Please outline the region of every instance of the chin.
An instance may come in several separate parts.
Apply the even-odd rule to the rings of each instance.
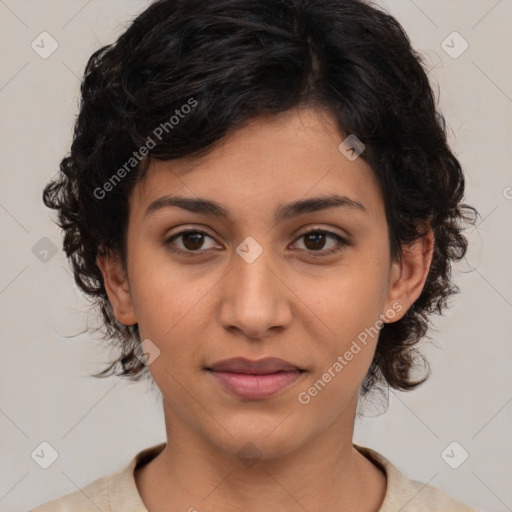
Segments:
[[[237,421],[222,421],[223,428],[216,426],[214,432],[210,432],[209,442],[231,455],[235,456],[243,462],[247,459],[249,465],[252,460],[270,460],[284,456],[300,447],[306,440],[307,434],[294,428],[293,424],[287,420],[283,421],[286,415],[281,413],[278,417],[256,418],[252,415],[245,415],[241,414]]]

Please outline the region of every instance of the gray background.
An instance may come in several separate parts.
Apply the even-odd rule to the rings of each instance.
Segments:
[[[97,478],[122,468],[140,450],[166,439],[159,397],[151,393],[148,384],[88,378],[87,374],[99,370],[108,353],[90,333],[68,338],[96,323],[93,315],[87,312],[87,301],[79,295],[60,247],[60,235],[41,199],[41,192],[69,148],[78,95],[79,78],[92,51],[114,40],[126,27],[126,23],[149,3],[138,0],[59,0],[0,0],[2,67],[0,73],[0,136],[1,152],[0,229],[2,234],[0,284],[1,331],[0,392],[0,510],[22,511],[63,494],[74,491]],[[451,130],[450,141],[467,175],[467,202],[477,207],[483,217],[469,235],[471,245],[466,258],[453,271],[461,292],[444,318],[436,319],[438,330],[424,349],[433,369],[430,381],[412,393],[390,393],[390,405],[385,415],[375,416],[375,407],[368,410],[369,417],[357,420],[355,442],[379,450],[410,477],[427,482],[482,511],[512,511],[511,462],[512,379],[510,370],[512,317],[512,186],[511,159],[512,72],[510,67],[512,0],[389,0],[381,3],[402,23],[429,66],[432,80],[440,85],[440,104]],[[58,451],[58,459],[47,469],[40,468],[30,455],[45,440]],[[452,469],[440,455],[455,440],[470,456],[458,469]],[[55,52],[44,60],[30,45],[45,30],[59,44]],[[453,58],[464,47],[455,30],[470,44],[465,53]],[[461,448],[454,449],[452,460],[461,456]],[[52,47],[46,35],[45,52]]]

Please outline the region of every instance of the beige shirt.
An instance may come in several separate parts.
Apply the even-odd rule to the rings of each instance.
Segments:
[[[125,468],[110,475],[97,479],[82,489],[41,505],[29,512],[103,512],[148,512],[138,492],[134,476],[135,468],[146,464],[164,449],[166,443],[162,443],[140,451]],[[387,478],[387,485],[385,498],[378,512],[476,512],[475,510],[451,498],[447,495],[434,487],[407,478],[388,460],[377,452],[371,449],[355,445],[356,449],[374,463],[385,471]]]

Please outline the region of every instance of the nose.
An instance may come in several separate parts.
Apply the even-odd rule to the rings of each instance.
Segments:
[[[269,251],[264,251],[254,261],[250,262],[235,254],[233,260],[233,268],[224,278],[222,282],[222,294],[220,310],[220,320],[224,328],[232,332],[241,333],[248,339],[256,340],[268,337],[271,331],[281,331],[290,324],[292,316],[290,301],[293,294],[286,285],[283,272],[279,272],[279,265],[272,258]]]

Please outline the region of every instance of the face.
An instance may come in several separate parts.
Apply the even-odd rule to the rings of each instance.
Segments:
[[[165,419],[175,432],[187,432],[201,442],[235,454],[248,442],[256,446],[264,459],[283,455],[331,431],[351,433],[359,389],[372,360],[382,320],[397,321],[421,292],[430,262],[428,252],[418,245],[401,264],[390,261],[388,231],[382,193],[371,169],[361,157],[351,161],[337,148],[343,139],[329,114],[310,110],[292,110],[277,116],[260,116],[227,137],[204,158],[152,162],[145,179],[136,185],[129,199],[130,211],[127,238],[127,276],[123,273],[117,260],[98,260],[117,319],[128,326],[138,321],[141,337],[161,352],[148,367],[164,398]],[[268,375],[254,375],[254,367],[216,366],[218,362],[233,358],[259,362],[266,358],[278,358],[290,364],[264,365],[259,369]],[[187,200],[214,202],[221,212],[210,206],[175,201],[178,196]]]

